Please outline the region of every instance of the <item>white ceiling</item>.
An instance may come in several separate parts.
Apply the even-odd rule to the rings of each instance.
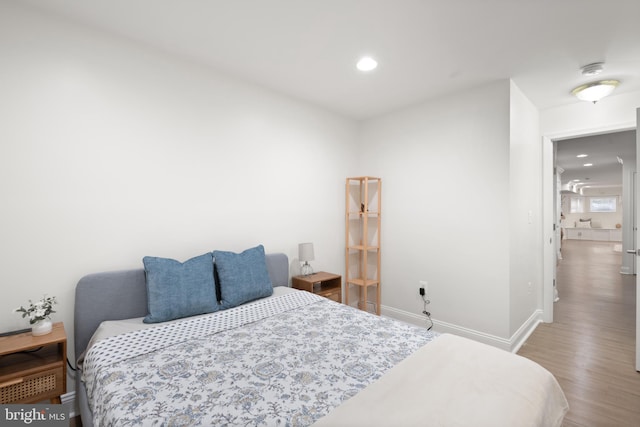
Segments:
[[[511,78],[539,109],[577,102],[569,93],[572,88],[590,80],[578,73],[581,66],[596,61],[607,61],[601,78],[616,78],[622,82],[616,93],[640,90],[640,0],[632,0],[314,0],[14,0],[150,45],[356,119],[369,118],[431,98],[499,79]],[[355,61],[363,54],[373,55],[380,64],[375,72],[366,75],[355,69]]]
[[[617,159],[619,158],[625,163],[636,161],[636,130],[607,134],[590,136],[564,140],[557,142],[556,165],[564,170],[561,176],[563,185],[573,180],[579,180],[584,184],[580,185],[593,188],[617,186],[622,186],[622,166]],[[582,158],[578,158],[577,154],[586,154],[589,156]],[[585,163],[592,163],[592,167],[584,167]]]

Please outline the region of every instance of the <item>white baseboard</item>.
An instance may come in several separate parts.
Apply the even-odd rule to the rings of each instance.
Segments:
[[[538,325],[543,322],[543,311],[540,309],[536,309],[532,314],[520,327],[515,333],[511,336],[510,341],[511,342],[510,351],[516,354],[528,338],[535,330]]]
[[[69,417],[72,418],[80,414],[77,409],[76,398],[76,394],[75,390],[61,395],[61,403],[65,405],[69,408]]]
[[[511,352],[516,353],[542,320],[542,310],[536,310],[509,340],[507,339],[490,334],[446,322],[440,321],[433,318],[434,330],[441,333],[449,333],[475,340]],[[424,316],[382,305],[381,308],[382,315],[398,320],[420,326],[427,326],[428,321]]]
[[[633,274],[630,267],[624,266],[622,268],[621,266],[620,274],[631,275]]]

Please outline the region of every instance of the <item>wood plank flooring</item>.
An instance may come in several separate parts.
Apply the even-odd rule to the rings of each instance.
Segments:
[[[571,408],[565,419],[564,427],[582,426],[587,427],[640,427],[640,374],[635,369],[635,303],[636,293],[635,276],[619,274],[622,254],[613,250],[614,243],[589,241],[565,240],[562,248],[563,260],[558,264],[557,283],[560,299],[554,306],[554,324],[540,324],[518,353],[537,362],[553,373],[564,391]]]

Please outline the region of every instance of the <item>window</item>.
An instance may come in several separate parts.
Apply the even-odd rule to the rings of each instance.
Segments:
[[[570,202],[570,213],[583,213],[584,211],[584,199],[581,197],[571,197]]]
[[[589,200],[590,205],[589,206],[590,212],[616,212],[617,198],[615,197],[591,197]]]

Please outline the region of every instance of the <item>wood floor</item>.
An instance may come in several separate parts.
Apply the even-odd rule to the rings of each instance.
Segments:
[[[564,240],[562,249],[563,259],[558,265],[557,284],[560,299],[554,306],[554,324],[540,324],[518,353],[537,362],[553,373],[564,391],[571,408],[565,419],[564,427],[582,426],[587,427],[636,427],[640,426],[640,374],[635,369],[635,307],[636,295],[635,276],[620,275],[622,253],[613,251],[614,243],[571,240]]]

